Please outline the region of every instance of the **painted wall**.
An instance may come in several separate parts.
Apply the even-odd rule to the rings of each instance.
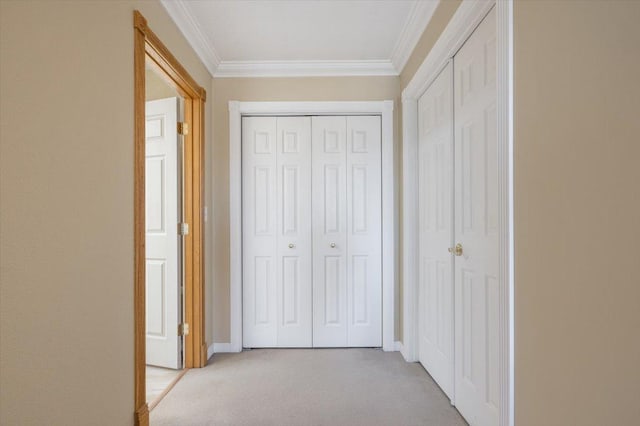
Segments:
[[[214,244],[214,309],[214,342],[228,342],[230,337],[229,270],[229,128],[228,100],[247,101],[344,101],[397,100],[399,93],[399,79],[395,77],[348,77],[328,78],[214,78],[215,95],[213,112],[214,116],[213,178],[214,196],[213,230],[216,237]],[[397,120],[395,120],[396,136],[398,132]],[[399,159],[400,151],[396,151],[396,159]],[[396,306],[400,300],[396,295]],[[396,308],[396,317],[400,311]],[[396,318],[396,326],[400,322]]]
[[[147,101],[163,99],[171,97],[180,97],[177,91],[160,77],[153,69],[145,69],[145,100]]]
[[[636,270],[640,256],[640,122],[638,118],[640,111],[640,2],[606,1],[538,2],[516,1],[514,14],[515,46],[515,212],[516,418],[517,426],[558,425],[638,425],[640,409],[640,278]]]
[[[515,143],[515,295],[516,337],[515,405],[517,426],[612,425],[636,424],[640,415],[640,280],[635,270],[640,254],[640,169],[637,164],[640,157],[640,85],[637,80],[640,73],[640,2],[617,1],[516,1],[514,9],[515,65],[514,139]],[[429,25],[400,79],[404,89],[444,27],[437,22]],[[447,23],[458,5],[443,1],[434,16],[444,8]],[[433,25],[435,34],[427,35]]]
[[[150,25],[200,84],[211,90],[211,78],[158,2],[124,0],[120,1],[42,1],[0,2],[0,267],[0,425],[133,425],[134,399],[133,298],[133,9],[142,10]],[[207,128],[211,130],[211,108],[207,108]]]

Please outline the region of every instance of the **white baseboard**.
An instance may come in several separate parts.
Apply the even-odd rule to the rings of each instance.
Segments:
[[[418,360],[414,355],[407,352],[401,342],[400,344],[400,351],[402,355],[406,362],[417,362]]]
[[[208,360],[213,356],[214,352],[214,344],[212,344],[208,346],[207,355],[207,360]]]
[[[401,341],[395,341],[394,344],[394,350],[398,352],[402,352],[403,350],[403,345]]]

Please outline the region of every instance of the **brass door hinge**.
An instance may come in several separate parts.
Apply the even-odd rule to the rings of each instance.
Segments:
[[[185,336],[189,334],[189,325],[188,323],[178,324],[178,335],[181,336]]]
[[[177,124],[178,134],[183,135],[188,135],[189,130],[189,126],[188,123],[184,122],[178,122]]]

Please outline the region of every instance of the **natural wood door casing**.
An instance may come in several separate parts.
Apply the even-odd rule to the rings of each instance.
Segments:
[[[136,425],[149,425],[149,410],[146,401],[145,380],[145,189],[145,69],[148,64],[184,98],[184,122],[188,124],[189,131],[184,138],[184,221],[190,225],[189,234],[184,238],[185,320],[190,326],[190,333],[185,336],[184,353],[184,368],[201,367],[205,365],[207,349],[204,339],[204,234],[203,217],[204,195],[204,107],[207,93],[189,74],[149,27],[146,20],[138,11],[133,11],[134,39],[134,288],[135,416]]]

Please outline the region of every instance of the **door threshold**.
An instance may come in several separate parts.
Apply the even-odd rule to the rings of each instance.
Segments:
[[[186,373],[188,370],[188,368],[183,368],[180,372],[167,386],[153,401],[148,401],[149,412],[151,412],[158,404],[171,390],[177,383]]]

